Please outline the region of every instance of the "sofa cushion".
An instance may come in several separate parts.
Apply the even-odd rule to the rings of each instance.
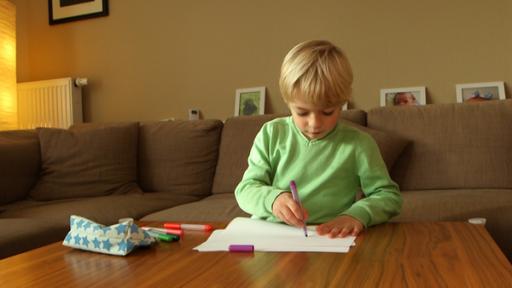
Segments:
[[[139,131],[139,172],[141,188],[146,192],[158,191],[186,195],[193,195],[199,197],[204,197],[211,194],[211,188],[217,160],[221,132],[223,124],[218,120],[182,121],[166,121],[142,123]]]
[[[444,104],[409,107],[386,107],[373,109],[368,112],[368,127],[383,131],[396,133],[410,141],[391,171],[392,178],[405,190],[416,190],[462,188],[512,188],[512,155],[511,151],[512,143],[512,130],[509,125],[512,121],[512,100],[498,100],[479,103]]]
[[[272,115],[244,116],[227,118],[222,133],[219,156],[212,189],[212,193],[233,193],[237,185],[240,181],[248,165],[247,161],[249,153],[256,135],[264,123],[278,117],[288,116],[283,114],[276,114]],[[364,111],[355,109],[342,111],[341,118],[355,123],[361,125],[365,125],[366,121],[366,115]]]
[[[452,189],[448,190],[426,190],[402,191],[403,205],[400,215],[391,220],[397,222],[432,221],[466,221],[470,218],[483,217],[487,219],[486,228],[508,258],[512,260],[512,231],[510,223],[510,219],[512,219],[512,189]]]
[[[42,169],[40,178],[30,194],[33,199],[40,200],[52,200],[70,198],[101,196],[113,194],[122,194],[138,189],[136,182],[137,141],[138,123],[117,123],[115,124],[86,124],[72,127],[68,130],[52,128],[38,128],[41,149]]]
[[[22,218],[12,218],[8,219],[0,219],[0,227],[3,227],[0,231],[0,259],[43,246],[57,241],[61,241],[65,236],[68,230],[65,226],[59,225],[50,221],[40,219]]]
[[[204,222],[229,221],[236,217],[242,216],[246,218],[250,216],[239,208],[233,193],[224,193],[220,194],[216,194],[205,198],[199,201],[163,210],[147,215],[140,220],[145,221],[170,221],[197,222]]]
[[[20,201],[20,203],[14,203],[2,208],[6,209],[0,215],[0,219],[13,218],[30,218],[43,220],[58,224],[62,227],[69,227],[69,217],[72,215],[78,215],[92,220],[98,223],[109,225],[116,223],[121,218],[130,217],[135,219],[139,219],[145,215],[164,209],[191,202],[197,200],[197,197],[186,195],[174,195],[162,192],[148,193],[135,193],[120,195],[113,195],[98,197],[91,197],[76,199],[67,199],[51,201]]]
[[[408,140],[404,138],[399,136],[392,132],[386,132],[373,129],[349,122],[351,121],[341,120],[345,124],[360,130],[370,135],[374,139],[378,146],[382,157],[388,169],[390,171],[399,156],[409,142]]]
[[[20,200],[26,198],[31,188],[37,180],[39,174],[40,158],[40,150],[38,137],[34,130],[20,130],[16,131],[0,131],[0,205]]]

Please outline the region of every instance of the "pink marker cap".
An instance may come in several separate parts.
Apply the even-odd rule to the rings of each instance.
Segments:
[[[238,244],[232,244],[230,245],[229,246],[229,252],[253,252],[254,250],[254,245]]]

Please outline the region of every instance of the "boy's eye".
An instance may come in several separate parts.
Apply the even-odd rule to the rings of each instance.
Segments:
[[[303,116],[307,116],[308,112],[296,112],[297,115],[303,117]]]
[[[329,116],[333,114],[334,112],[334,110],[330,111],[325,111],[321,112],[326,116]]]

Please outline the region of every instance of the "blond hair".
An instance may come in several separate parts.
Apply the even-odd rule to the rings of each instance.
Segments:
[[[281,73],[279,83],[281,94],[286,103],[292,102],[295,98],[299,97],[303,100],[317,106],[328,107],[345,104],[350,99],[353,79],[352,70],[349,62],[345,54],[337,47],[328,41],[318,40],[314,40],[301,43],[292,48],[285,57],[281,67]]]

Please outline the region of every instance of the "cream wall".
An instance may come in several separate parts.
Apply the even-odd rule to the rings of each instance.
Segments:
[[[351,60],[355,77],[352,107],[368,110],[379,105],[379,89],[409,86],[427,86],[427,103],[455,103],[455,83],[505,81],[508,86],[512,81],[512,0],[469,1],[455,0],[332,1],[262,0],[258,1],[236,0],[215,1],[127,0],[109,0],[110,16],[48,26],[47,0],[12,0],[17,6],[18,82],[69,76],[88,77],[90,85],[85,88],[85,119],[92,122],[186,118],[188,107],[200,108],[205,118],[225,119],[233,114],[235,89],[256,86],[267,86],[267,112],[283,112],[287,109],[279,97],[278,80],[280,63],[287,51],[298,42],[310,39],[328,39],[344,49]]]

